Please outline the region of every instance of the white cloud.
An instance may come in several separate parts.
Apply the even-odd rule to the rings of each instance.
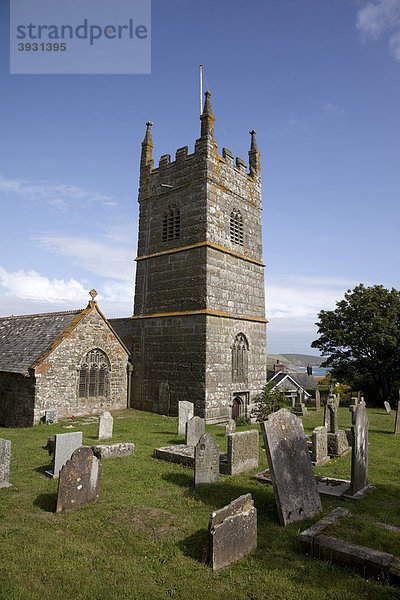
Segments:
[[[384,35],[389,35],[389,47],[395,60],[400,62],[400,0],[373,0],[375,1],[369,2],[358,11],[357,15],[356,26],[365,40],[372,40],[376,41]]]
[[[12,273],[8,272],[0,265],[0,285],[7,290],[6,294],[19,298],[39,301],[54,302],[70,300],[76,301],[79,305],[88,300],[88,292],[76,279],[71,279],[67,281],[60,279],[50,279],[33,270],[28,271],[20,270]]]
[[[6,179],[0,176],[0,191],[7,194],[16,195],[30,201],[44,201],[48,204],[52,205],[64,210],[73,203],[77,202],[80,205],[84,204],[97,203],[103,206],[113,207],[118,205],[118,202],[110,195],[99,192],[88,191],[76,186],[65,184],[55,184],[44,181],[35,182],[23,179]]]
[[[345,114],[345,111],[340,107],[336,105],[331,103],[326,103],[323,108],[325,112],[342,116]]]

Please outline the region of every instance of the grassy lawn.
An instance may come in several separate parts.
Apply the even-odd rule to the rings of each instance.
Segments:
[[[183,442],[177,435],[177,419],[131,410],[119,413],[125,419],[115,419],[113,441],[135,441],[136,453],[129,457],[104,460],[99,503],[62,515],[53,513],[58,482],[44,477],[44,471],[51,466],[48,454],[43,448],[50,434],[82,430],[84,444],[93,445],[96,441],[97,425],[91,424],[66,431],[61,424],[22,429],[0,429],[0,437],[12,440],[11,477],[12,488],[0,489],[0,599],[76,600],[143,599],[230,599],[335,600],[400,598],[399,591],[378,582],[368,581],[348,570],[306,557],[299,552],[296,536],[318,519],[312,519],[283,528],[279,524],[272,487],[250,480],[250,473],[235,477],[221,476],[220,483],[193,489],[193,471],[180,466],[158,461],[152,457],[153,448]],[[354,514],[400,527],[400,436],[393,436],[394,418],[379,409],[369,409],[370,432],[369,463],[370,482],[376,486],[376,491],[359,502],[322,499],[324,514],[339,506],[349,507]],[[258,551],[215,575],[203,561],[209,514],[246,492],[252,493],[258,512]],[[350,479],[351,455],[314,470],[318,474]],[[312,408],[302,420],[307,434],[323,422],[323,411],[316,413]],[[206,430],[216,436],[222,450],[227,450],[223,427],[207,426]],[[339,408],[339,428],[350,427],[351,415],[347,408]],[[268,466],[260,443],[260,470]]]

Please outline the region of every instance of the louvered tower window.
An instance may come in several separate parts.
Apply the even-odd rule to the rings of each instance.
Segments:
[[[243,223],[242,216],[239,210],[234,209],[231,214],[230,219],[230,238],[232,242],[243,246]]]
[[[163,218],[162,241],[168,241],[178,239],[180,235],[180,213],[179,208],[175,206],[170,206],[164,214]]]
[[[240,333],[236,336],[232,348],[232,383],[247,383],[248,377],[248,348],[249,348],[247,340],[244,334]]]
[[[84,360],[79,369],[79,398],[107,398],[109,395],[109,375],[111,368],[109,360],[105,353],[98,349],[94,349],[85,356]]]

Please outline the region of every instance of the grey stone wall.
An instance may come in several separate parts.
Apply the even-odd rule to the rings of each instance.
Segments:
[[[127,353],[97,311],[93,308],[69,334],[38,366],[35,371],[36,383],[36,393],[33,424],[38,424],[44,415],[46,409],[53,408],[58,409],[59,418],[99,413],[100,411],[127,408]],[[107,354],[111,364],[110,381],[110,393],[108,398],[103,400],[79,398],[78,393],[79,367],[87,353],[94,348],[98,348]]]
[[[8,427],[26,427],[34,425],[34,408],[35,386],[35,378],[32,376],[25,376],[21,374],[7,373],[0,372],[0,425]]]

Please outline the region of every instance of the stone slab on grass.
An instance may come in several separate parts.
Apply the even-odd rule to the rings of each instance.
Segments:
[[[91,447],[91,449],[96,457],[100,459],[103,459],[119,457],[125,457],[134,454],[135,448],[135,443],[114,443],[112,444],[107,444],[95,445]]]

